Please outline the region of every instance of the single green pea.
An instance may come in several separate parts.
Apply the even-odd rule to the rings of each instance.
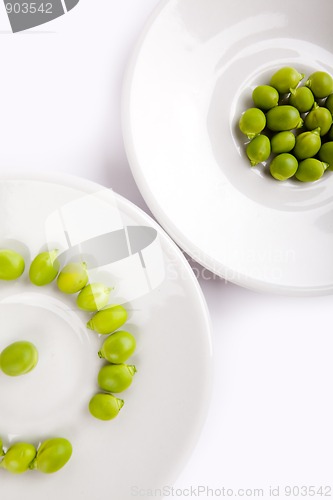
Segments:
[[[100,388],[108,392],[117,393],[121,392],[127,389],[131,384],[134,376],[137,371],[135,365],[117,364],[109,364],[101,368],[98,375],[98,383]]]
[[[314,104],[314,96],[311,90],[307,87],[299,87],[292,90],[289,99],[289,104],[297,108],[300,113],[308,112]]]
[[[298,110],[294,107],[289,105],[283,105],[272,108],[268,111],[266,116],[267,122],[267,126],[270,130],[275,131],[285,131],[290,130],[295,128],[299,128],[303,125],[303,121]]]
[[[98,419],[107,421],[112,419],[116,417],[119,413],[124,404],[123,400],[115,397],[111,394],[99,393],[92,397],[89,404],[89,410],[92,416]]]
[[[0,368],[6,375],[13,376],[20,376],[29,373],[36,365],[38,361],[38,352],[35,346],[31,343],[27,341],[19,341],[13,343],[5,348],[0,355]]]
[[[323,175],[327,167],[327,164],[313,158],[309,158],[300,162],[297,171],[295,175],[298,180],[304,182],[312,182],[320,179]]]
[[[333,80],[331,75],[326,72],[322,71],[317,71],[312,73],[305,84],[306,86],[310,88],[316,98],[322,98],[326,97],[333,92]]]
[[[80,292],[77,298],[77,304],[79,308],[88,311],[93,312],[101,309],[106,306],[109,300],[110,294],[112,289],[107,287],[101,283],[94,283],[85,286]]]
[[[249,159],[252,167],[268,159],[270,155],[271,151],[271,147],[269,138],[262,133],[254,138],[249,143],[246,148],[246,153]]]
[[[54,473],[58,471],[67,464],[70,459],[72,455],[72,445],[67,439],[63,438],[54,438],[46,440],[42,443],[37,452],[36,458],[33,464],[33,468],[43,473],[48,474]]]
[[[23,257],[18,253],[12,250],[8,249],[0,249],[0,280],[14,280],[18,278],[23,274],[25,267],[25,263]]]
[[[322,145],[318,155],[320,160],[325,163],[329,165],[328,169],[333,171],[333,141],[329,141]]]
[[[333,93],[331,94],[330,94],[327,98],[325,102],[325,107],[329,110],[332,115],[333,115]]]
[[[69,263],[63,268],[58,276],[57,281],[58,288],[64,293],[71,294],[79,292],[88,282],[88,278],[87,267],[83,261],[79,263]]]
[[[304,78],[304,74],[300,74],[297,70],[291,67],[283,67],[274,73],[270,81],[270,85],[276,89],[280,94],[284,94],[290,92],[291,90],[296,88],[300,81]]]
[[[302,133],[296,137],[296,143],[294,148],[293,153],[299,161],[308,158],[310,158],[316,155],[320,149],[321,145],[320,132],[320,128],[314,130]]]
[[[29,274],[30,281],[37,286],[43,286],[48,284],[52,282],[57,276],[60,268],[60,264],[57,258],[58,250],[54,250],[47,252],[43,252],[37,255],[30,265]]]
[[[305,119],[305,125],[309,130],[313,130],[319,128],[320,128],[320,136],[327,134],[330,129],[333,120],[330,111],[326,108],[319,106],[315,103],[313,108],[307,115]]]
[[[111,363],[116,364],[121,364],[125,362],[135,351],[136,347],[136,341],[133,335],[128,332],[124,331],[117,331],[108,337],[104,342],[101,349],[98,354],[100,358],[104,358]]]
[[[88,322],[87,325],[88,328],[97,332],[101,334],[107,334],[111,333],[121,327],[127,320],[127,311],[120,305],[111,305],[97,312]]]
[[[239,127],[242,133],[243,133],[250,139],[254,138],[257,135],[265,128],[266,122],[266,118],[264,113],[260,109],[256,108],[250,108],[244,112],[241,117],[239,121]]]
[[[36,449],[33,445],[26,443],[16,443],[9,448],[6,453],[0,464],[0,468],[1,467],[14,474],[20,474],[26,472],[33,461],[36,455]]]
[[[273,177],[278,180],[283,181],[288,179],[296,173],[298,165],[298,161],[294,156],[289,153],[283,153],[276,156],[272,161],[270,165],[270,172]]]
[[[278,105],[279,98],[279,94],[277,90],[273,87],[268,85],[260,85],[255,88],[252,93],[252,98],[256,107],[266,111]]]
[[[273,154],[287,153],[291,151],[294,147],[295,145],[295,135],[290,131],[282,131],[274,135],[271,139],[271,147]]]

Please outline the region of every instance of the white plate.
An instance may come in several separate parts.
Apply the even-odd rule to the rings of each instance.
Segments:
[[[123,198],[100,186],[77,178],[11,178],[1,177],[0,182],[0,246],[20,249],[27,260],[46,245],[62,250],[80,240],[131,226],[148,226],[156,235],[155,241],[138,255],[132,247],[133,255],[113,266],[114,302],[125,303],[130,315],[126,326],[137,338],[137,352],[132,358],[138,370],[132,386],[122,395],[126,403],[117,419],[105,423],[91,417],[87,408],[91,396],[98,391],[96,380],[98,370],[103,364],[97,355],[102,338],[85,328],[88,315],[77,311],[72,297],[61,294],[54,283],[40,290],[29,283],[26,272],[17,282],[0,283],[1,340],[0,351],[12,341],[21,339],[30,340],[37,346],[40,360],[31,374],[13,379],[0,373],[0,434],[6,443],[23,440],[37,443],[47,437],[66,436],[73,444],[73,456],[65,468],[50,477],[34,471],[16,477],[0,469],[1,495],[11,500],[79,499],[86,500],[108,498],[125,500],[133,497],[138,488],[152,489],[173,483],[193,449],[205,417],[209,400],[211,372],[211,347],[209,319],[204,299],[195,277],[182,254],[160,227],[138,208]],[[62,239],[64,226],[67,238]],[[150,282],[150,291],[144,285]],[[104,277],[109,276],[104,268]]]
[[[292,65],[308,75],[315,70],[325,70],[333,74],[332,33],[331,21],[333,9],[331,0],[297,2],[268,0],[254,0],[250,2],[228,2],[224,0],[169,0],[163,2],[144,32],[128,71],[123,94],[123,130],[128,157],[137,183],[149,207],[163,226],[181,247],[195,259],[218,275],[249,288],[296,294],[323,294],[333,291],[333,174],[329,171],[321,181],[307,185],[290,181],[279,183],[258,169],[251,169],[241,147],[237,124],[241,111],[249,107],[252,88],[268,79],[275,69],[285,65]]]

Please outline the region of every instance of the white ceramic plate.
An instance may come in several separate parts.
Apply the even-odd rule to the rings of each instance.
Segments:
[[[217,0],[169,0],[163,2],[144,31],[125,80],[123,103],[123,130],[128,157],[137,183],[148,205],[159,221],[180,246],[195,259],[218,275],[250,288],[295,294],[323,294],[333,291],[333,174],[329,171],[322,180],[308,185],[290,181],[279,183],[258,168],[250,169],[236,126],[241,112],[251,105],[251,93],[254,86],[266,82],[275,69],[285,65],[292,65],[308,75],[315,70],[325,70],[333,74],[332,33],[331,21],[333,9],[332,0],[305,1],[301,4],[284,0],[255,0],[248,2]]]
[[[96,420],[89,413],[87,405],[92,395],[98,391],[96,380],[98,370],[103,364],[97,355],[102,340],[98,335],[86,329],[87,314],[77,311],[73,297],[61,294],[54,283],[41,289],[30,284],[26,272],[17,282],[0,282],[1,350],[13,340],[30,340],[38,347],[40,361],[32,372],[24,376],[12,378],[0,373],[0,435],[6,444],[23,440],[36,443],[48,437],[61,436],[70,439],[73,445],[73,456],[64,469],[49,477],[34,471],[16,477],[0,469],[1,495],[12,500],[100,499],[131,499],[137,492],[172,484],[193,449],[207,410],[210,390],[211,341],[207,309],[197,281],[182,254],[160,227],[138,208],[123,198],[96,184],[75,178],[1,178],[0,182],[0,246],[19,249],[27,260],[47,245],[62,251],[77,241],[129,227],[148,227],[147,232],[156,231],[155,244],[149,245],[139,255],[134,248],[130,257],[115,264],[112,272],[114,289],[112,301],[124,303],[130,313],[126,328],[137,337],[137,350],[131,361],[136,364],[138,372],[131,387],[122,396],[126,403],[117,419],[107,422]],[[104,267],[103,279],[109,276]],[[95,245],[96,255],[102,249]],[[144,285],[149,282],[150,290]]]

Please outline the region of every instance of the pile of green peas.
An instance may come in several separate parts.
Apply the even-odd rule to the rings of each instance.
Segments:
[[[29,470],[37,470],[42,473],[49,474],[55,473],[65,466],[70,459],[72,454],[72,445],[66,438],[52,438],[45,441],[37,448],[33,445],[29,443],[21,442],[13,444],[5,451],[3,447],[2,439],[0,437],[0,467],[14,474],[21,474]]]
[[[29,279],[32,284],[40,287],[48,285],[56,280],[57,288],[64,294],[76,294],[76,304],[81,310],[94,313],[87,323],[87,327],[101,335],[109,335],[104,341],[97,355],[108,363],[100,369],[97,379],[100,391],[92,397],[88,405],[91,415],[100,420],[110,420],[117,417],[125,401],[113,395],[125,390],[131,385],[133,377],[137,370],[135,366],[126,364],[127,359],[135,353],[136,345],[135,337],[131,333],[119,329],[127,320],[127,311],[122,305],[108,305],[111,289],[100,283],[88,283],[87,265],[83,262],[72,262],[61,268],[58,258],[58,249],[39,253],[31,262],[29,270]],[[71,454],[70,443],[60,438],[43,443],[37,451],[32,445],[25,443],[18,443],[12,446],[4,453],[0,439],[0,447],[1,467],[13,473],[19,473],[29,469],[37,468],[43,472],[54,472],[56,458],[60,469],[69,459]],[[13,376],[23,375],[30,372],[36,365],[38,361],[38,352],[35,346],[27,341],[17,341],[5,348],[0,354],[0,368],[6,375]],[[0,249],[0,280],[12,281],[21,277],[25,269],[25,263],[23,257],[13,249]]]
[[[246,153],[252,166],[268,162],[271,176],[278,180],[283,181],[293,177],[302,182],[311,182],[319,180],[327,170],[333,170],[333,77],[325,71],[317,71],[311,74],[303,86],[299,85],[305,76],[292,67],[282,67],[273,74],[268,85],[259,85],[252,92],[254,107],[247,109],[242,115],[239,121],[239,127],[242,133],[246,135],[250,141],[246,145]]]

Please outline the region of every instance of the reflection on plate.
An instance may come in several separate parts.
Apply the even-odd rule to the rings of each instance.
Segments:
[[[333,292],[333,175],[330,171],[319,181],[308,185],[293,181],[278,183],[261,169],[249,167],[237,126],[240,113],[251,105],[251,93],[254,86],[267,82],[268,76],[281,66],[289,65],[308,75],[315,70],[323,70],[333,74],[330,16],[333,12],[333,4],[328,0],[308,4],[300,17],[298,5],[287,1],[259,0],[241,5],[218,0],[168,0],[163,3],[147,27],[135,53],[125,81],[123,103],[123,130],[127,152],[133,173],[146,202],[161,224],[184,250],[206,267],[226,279],[250,288],[295,294],[320,294]]]
[[[117,419],[107,423],[91,418],[87,406],[91,396],[98,391],[96,378],[101,362],[97,354],[102,341],[95,333],[86,329],[87,315],[77,310],[71,296],[64,296],[51,285],[40,289],[29,284],[27,272],[16,282],[0,283],[0,309],[2,324],[0,351],[13,340],[31,340],[39,350],[39,363],[30,374],[14,379],[0,375],[0,396],[2,408],[0,416],[0,433],[6,444],[23,440],[37,443],[47,437],[63,436],[73,443],[73,456],[64,469],[52,476],[31,472],[18,477],[0,470],[2,495],[13,500],[72,499],[89,500],[97,498],[131,499],[136,488],[154,489],[174,481],[192,450],[205,417],[209,398],[211,349],[209,320],[205,303],[197,282],[182,254],[155,222],[127,200],[98,185],[76,178],[13,178],[1,177],[0,182],[0,203],[2,216],[0,224],[0,246],[13,248],[22,252],[27,262],[46,246],[59,248],[63,259],[69,259],[79,250],[90,263],[91,280],[111,279],[115,288],[112,299],[116,303],[123,303],[130,314],[126,327],[137,338],[137,351],[131,359],[138,369],[132,386],[122,395],[125,405]]]

